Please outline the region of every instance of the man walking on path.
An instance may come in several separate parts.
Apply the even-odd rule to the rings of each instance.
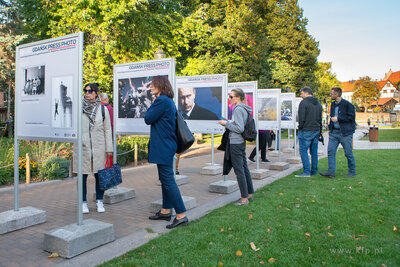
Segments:
[[[349,178],[356,175],[355,160],[352,150],[352,141],[355,130],[355,110],[353,105],[348,101],[341,98],[342,92],[342,88],[334,87],[331,91],[331,99],[335,101],[331,105],[330,115],[331,119],[329,125],[328,159],[329,169],[325,172],[320,172],[321,175],[331,178],[335,178],[336,162],[336,151],[340,143],[342,145],[348,162],[348,173],[345,177]]]
[[[309,87],[305,87],[301,89],[301,97],[304,99],[300,102],[298,111],[299,125],[299,150],[302,161],[303,167],[303,172],[295,177],[309,177],[312,175],[316,175],[318,170],[318,138],[321,132],[322,128],[322,107],[320,103],[317,98],[313,97],[313,92]],[[310,148],[312,166],[310,170],[310,164],[308,154]]]

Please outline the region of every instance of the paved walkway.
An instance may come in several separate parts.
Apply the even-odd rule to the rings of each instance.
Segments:
[[[95,209],[96,205],[94,201],[90,201],[92,195],[88,193],[88,202],[90,213],[84,215],[84,220],[89,218],[113,224],[116,240],[112,242],[68,260],[61,258],[48,259],[49,253],[42,251],[44,232],[77,222],[76,209],[77,202],[76,189],[76,179],[69,179],[44,183],[20,186],[20,207],[30,206],[47,211],[47,222],[42,224],[5,234],[0,236],[0,266],[92,266],[121,255],[168,231],[165,227],[168,222],[151,221],[146,218],[150,215],[150,203],[161,198],[161,190],[158,184],[156,165],[146,165],[123,170],[123,187],[134,188],[136,192],[136,198],[111,205],[105,205],[106,213],[98,214]],[[217,208],[225,205],[239,198],[239,191],[226,195],[207,192],[209,184],[223,179],[222,175],[216,176],[208,176],[200,175],[200,169],[211,161],[211,154],[184,158],[180,161],[180,173],[189,176],[189,183],[180,186],[182,195],[196,197],[197,207],[187,212],[189,219],[194,220],[199,218]],[[254,181],[256,190],[301,168],[301,164],[298,165],[291,165],[290,169],[281,172],[271,171],[271,176],[266,179]],[[0,212],[13,209],[13,187],[0,189]],[[215,150],[215,163],[222,163],[223,153]],[[88,192],[94,192],[94,179],[90,178],[88,182]],[[270,163],[260,163],[260,168],[267,169]],[[282,161],[294,155],[283,153]],[[231,172],[227,179],[235,180],[234,172]],[[328,139],[325,135],[326,145],[319,148],[325,151]],[[283,140],[282,148],[288,147],[285,139]],[[155,233],[148,233],[145,228],[151,228]],[[278,157],[269,157],[274,162],[278,161]],[[255,169],[255,164],[249,163],[250,169]],[[254,146],[248,146],[248,155]],[[363,133],[357,130],[357,136]]]

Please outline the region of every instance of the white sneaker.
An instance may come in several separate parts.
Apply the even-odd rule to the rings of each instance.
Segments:
[[[88,208],[87,203],[84,202],[82,205],[82,210],[83,214],[85,214],[89,213],[89,209]]]
[[[104,213],[105,211],[104,204],[103,206],[103,201],[101,200],[97,200],[97,212],[100,213]]]

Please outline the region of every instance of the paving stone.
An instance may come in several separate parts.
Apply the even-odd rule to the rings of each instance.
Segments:
[[[222,180],[210,184],[209,187],[209,192],[225,194],[229,194],[239,189],[237,181],[227,180],[226,181]]]
[[[91,219],[83,220],[82,226],[75,223],[56,229],[49,231],[44,234],[44,250],[52,253],[57,252],[62,258],[71,258],[97,247],[115,240],[113,224],[106,223]]]
[[[176,175],[175,177],[176,183],[179,187],[179,185],[187,184],[189,181],[189,177],[185,175]],[[160,185],[161,185],[161,183],[158,179],[157,184]]]
[[[270,151],[268,154],[269,157],[279,157],[279,151]]]
[[[252,178],[252,179],[256,180],[260,180],[265,178],[269,176],[269,170],[267,169],[255,169],[250,171]]]
[[[196,198],[187,196],[182,196],[182,199],[184,203],[186,210],[188,210],[192,209],[196,207]],[[151,212],[155,213],[162,209],[162,199],[161,199],[151,203]],[[174,212],[174,209],[171,210]]]
[[[275,170],[282,171],[288,169],[290,167],[289,163],[285,162],[273,162],[275,163],[271,163],[269,167],[270,170]]]
[[[282,151],[283,153],[288,154],[294,153],[294,149],[292,148],[284,148]]]
[[[46,212],[32,207],[22,207],[17,211],[11,210],[0,213],[0,234],[3,234],[21,229],[38,224],[46,222]]]

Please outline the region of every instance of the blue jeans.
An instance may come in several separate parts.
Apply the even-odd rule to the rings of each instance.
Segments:
[[[98,173],[96,173],[94,174],[96,182],[95,184],[96,192],[96,200],[103,200],[104,193],[105,192],[100,189]],[[88,174],[84,174],[82,175],[83,187],[83,202],[87,202],[87,180]]]
[[[169,165],[165,165],[157,164],[159,179],[161,183],[162,191],[162,208],[166,209],[170,209],[174,208],[177,214],[182,213],[186,211],[181,195],[180,191],[176,183],[174,176],[172,163]]]
[[[304,173],[308,175],[314,174],[312,175],[317,174],[318,168],[318,139],[320,132],[319,130],[315,131],[306,131],[300,130],[298,135],[299,139],[299,150],[302,161],[303,167],[303,173]],[[310,163],[308,155],[308,150],[310,150],[312,166],[310,171]]]
[[[355,159],[352,150],[352,143],[353,135],[342,136],[340,130],[332,130],[329,135],[328,153],[329,173],[334,174],[335,174],[336,166],[336,155],[337,149],[340,143],[343,146],[346,158],[347,158],[348,164],[348,169],[350,174],[356,174],[355,161]]]

